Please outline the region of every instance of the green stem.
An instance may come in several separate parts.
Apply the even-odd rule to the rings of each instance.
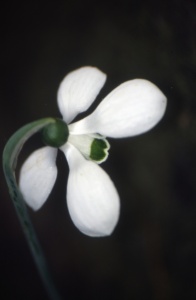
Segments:
[[[51,123],[56,123],[55,119],[51,118],[46,118],[31,123],[26,125],[17,131],[8,141],[4,149],[3,156],[3,167],[6,180],[9,190],[10,195],[12,199],[22,226],[30,248],[39,272],[46,289],[51,300],[60,300],[61,298],[57,291],[55,287],[48,271],[46,262],[41,248],[37,238],[32,224],[24,201],[21,193],[18,187],[15,176],[15,170],[17,162],[17,158],[22,147],[29,137]]]

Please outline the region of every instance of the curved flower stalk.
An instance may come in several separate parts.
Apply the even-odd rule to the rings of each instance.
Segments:
[[[56,120],[51,118],[46,118],[31,123],[26,125],[18,130],[8,141],[4,149],[3,154],[3,168],[9,191],[18,215],[21,224],[28,242],[30,249],[35,261],[38,270],[49,297],[52,300],[60,300],[61,297],[55,287],[52,279],[48,270],[44,255],[41,248],[37,238],[32,224],[29,217],[23,197],[18,187],[15,176],[15,170],[17,162],[17,158],[22,147],[26,140],[34,134],[50,124],[55,124]]]
[[[111,234],[115,227],[118,221],[120,208],[119,196],[115,187],[111,179],[106,173],[98,164],[106,160],[108,156],[109,144],[106,137],[117,138],[129,137],[144,133],[154,127],[160,120],[164,114],[166,107],[166,98],[162,92],[152,83],[143,79],[136,79],[128,81],[120,85],[101,101],[93,113],[79,121],[71,123],[78,114],[87,110],[93,102],[103,86],[106,79],[106,75],[95,67],[83,67],[68,74],[63,80],[60,85],[57,98],[59,109],[63,117],[63,121],[59,121],[63,129],[62,131],[50,124],[43,134],[46,146],[33,152],[24,163],[21,169],[19,183],[20,189],[26,203],[35,210],[40,209],[47,199],[54,185],[57,175],[57,168],[55,162],[58,148],[65,154],[70,170],[67,186],[67,202],[68,208],[72,221],[80,231],[89,236],[105,236]],[[56,142],[56,137],[61,135],[60,142]]]

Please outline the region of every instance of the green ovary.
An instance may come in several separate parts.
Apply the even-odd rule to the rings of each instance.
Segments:
[[[51,124],[50,124],[43,129],[42,134],[43,140],[46,145],[53,147],[58,148],[65,144],[68,138],[69,134],[68,126],[67,125],[64,121],[60,119],[56,119],[56,122]]]

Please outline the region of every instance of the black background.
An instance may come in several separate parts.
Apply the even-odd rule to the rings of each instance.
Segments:
[[[98,98],[98,101],[119,84],[132,78],[144,78],[156,83],[168,98],[168,105],[165,117],[152,131],[137,137],[118,140],[110,140],[111,146],[109,160],[101,166],[110,174],[118,189],[121,199],[121,216],[118,224],[111,237],[95,239],[84,236],[72,224],[67,211],[65,196],[68,167],[63,155],[59,155],[58,160],[59,170],[57,183],[44,207],[36,213],[29,211],[43,248],[56,284],[64,299],[113,299],[151,300],[196,299],[196,146],[196,123],[195,119],[196,107],[196,42],[195,38],[196,26],[195,0],[139,1],[68,1],[43,1],[5,2],[1,4],[0,95],[0,142],[1,150],[12,133],[25,124],[43,117],[60,116],[56,102],[56,94],[60,81],[70,71],[84,65],[95,65],[109,76],[107,82]],[[39,277],[8,193],[1,169],[0,210],[0,299],[48,299]],[[19,166],[28,153],[40,145],[39,136],[28,142],[19,159]]]

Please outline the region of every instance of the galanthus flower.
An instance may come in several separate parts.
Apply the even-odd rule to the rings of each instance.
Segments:
[[[105,171],[98,165],[107,159],[110,146],[106,138],[122,138],[129,137],[141,134],[153,128],[160,120],[164,114],[166,107],[166,98],[159,88],[149,81],[142,79],[136,79],[125,82],[119,86],[106,96],[92,113],[81,120],[71,123],[78,114],[87,110],[93,102],[103,86],[106,80],[106,75],[95,67],[83,67],[68,74],[62,81],[58,90],[57,100],[59,109],[64,119],[59,121],[59,130],[52,129],[51,137],[46,129],[43,135],[46,146],[33,152],[24,163],[21,169],[19,183],[20,189],[27,204],[35,210],[40,209],[47,199],[55,183],[57,175],[56,159],[58,147],[65,155],[70,169],[68,178],[67,189],[67,203],[70,216],[75,225],[80,231],[89,236],[105,236],[111,234],[115,227],[119,217],[120,205],[118,193],[112,181]],[[62,140],[59,144],[53,143],[53,133],[59,135]]]

